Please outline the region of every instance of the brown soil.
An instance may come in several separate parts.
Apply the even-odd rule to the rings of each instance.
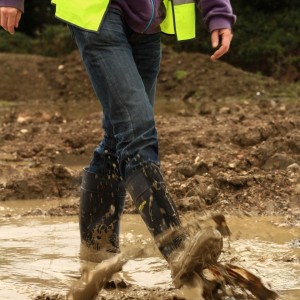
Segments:
[[[191,212],[217,211],[226,214],[267,215],[272,214],[285,216],[290,225],[300,220],[300,114],[299,89],[284,88],[276,81],[242,71],[222,62],[212,63],[208,57],[200,54],[175,53],[165,48],[158,88],[157,124],[159,135],[162,166],[170,193],[182,213]],[[77,52],[60,59],[24,55],[0,54],[0,111],[0,200],[5,201],[13,199],[70,198],[70,203],[47,211],[36,209],[25,215],[62,215],[78,213],[78,198],[81,170],[73,166],[87,164],[92,151],[102,137],[100,107],[91,88]],[[128,288],[128,299],[141,299],[140,293]],[[130,200],[127,200],[126,212],[135,212]],[[153,299],[150,291],[145,291],[144,299]],[[176,299],[166,293],[166,299]]]

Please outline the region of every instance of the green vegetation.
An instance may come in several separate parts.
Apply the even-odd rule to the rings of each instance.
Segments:
[[[274,0],[270,1],[264,0],[259,0],[251,1],[251,3],[238,0],[233,0],[232,2],[238,17],[238,21],[235,28],[235,33],[234,48],[228,58],[231,63],[252,71],[260,71],[264,74],[271,75],[277,78],[293,81],[300,79],[300,40],[299,36],[300,30],[300,1]]]
[[[73,41],[70,36],[69,30],[66,26],[58,25],[50,25],[44,29],[43,33],[34,38],[30,37],[24,33],[20,32],[17,32],[12,36],[8,34],[2,30],[0,32],[0,52],[9,52],[27,54],[36,54],[48,56],[57,56],[69,53],[75,49],[75,45]]]
[[[175,78],[179,81],[180,81],[186,78],[188,74],[188,72],[184,70],[177,70],[174,75]]]
[[[292,82],[300,80],[300,40],[299,36],[300,32],[300,0],[291,1],[285,0],[254,0],[250,1],[238,0],[231,0],[235,12],[238,17],[236,25],[234,27],[234,38],[230,52],[222,60],[226,61],[234,65],[253,72],[272,76],[276,78]],[[208,31],[204,27],[199,17],[197,29],[198,38],[192,41],[176,43],[174,39],[169,37],[164,37],[164,42],[174,47],[178,51],[198,51],[209,54],[213,51],[210,44],[210,37]]]
[[[10,101],[0,100],[0,107],[4,108],[2,107],[9,107],[14,106],[17,104],[15,103]]]

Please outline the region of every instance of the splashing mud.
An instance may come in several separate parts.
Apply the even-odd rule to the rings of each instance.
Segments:
[[[15,299],[22,300],[33,299],[38,295],[44,293],[65,295],[71,286],[79,276],[80,262],[78,257],[79,241],[79,235],[77,217],[20,217],[19,213],[29,208],[30,202],[22,209],[20,202],[17,210],[14,209],[14,202],[4,202],[0,207],[0,215],[4,216],[8,212],[12,213],[11,217],[0,217],[0,224],[1,228],[0,239],[1,246],[0,251],[1,258],[0,267],[0,298],[4,300],[9,299]],[[261,278],[266,286],[270,286],[278,292],[285,300],[295,300],[300,298],[300,249],[294,241],[299,239],[300,229],[296,227],[280,227],[282,220],[278,218],[246,218],[228,217],[228,223],[233,233],[232,241],[225,243],[225,252],[220,259],[244,267]],[[134,215],[123,215],[122,226],[121,244],[124,250],[128,251],[144,246],[147,250],[142,257],[130,260],[114,278],[126,282],[126,287],[122,289],[103,289],[100,294],[107,299],[117,299],[124,295],[135,295],[137,300],[146,291],[153,293],[165,294],[175,293],[167,264],[160,256],[153,244],[146,228],[138,216]]]

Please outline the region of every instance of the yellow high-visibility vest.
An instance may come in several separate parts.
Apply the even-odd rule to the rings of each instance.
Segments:
[[[166,8],[167,13],[165,18],[161,25],[161,31],[167,34],[176,34],[178,40],[186,40],[195,38],[196,34],[195,30],[196,26],[196,6],[194,0],[164,0],[164,4]]]
[[[56,5],[56,17],[64,21],[90,31],[97,31],[101,25],[101,23],[111,0],[52,0],[52,3]],[[161,32],[168,34],[175,34],[178,40],[185,40],[195,38],[195,17],[196,11],[195,4],[195,0],[163,0],[166,8],[166,17],[161,25]]]

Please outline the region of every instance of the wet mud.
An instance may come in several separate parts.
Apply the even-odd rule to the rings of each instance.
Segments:
[[[290,222],[299,219],[300,209],[300,138],[299,131],[300,125],[299,114],[300,106],[297,102],[287,105],[284,113],[276,106],[266,109],[259,102],[246,104],[241,108],[241,104],[229,103],[227,107],[229,111],[224,114],[221,107],[215,114],[203,115],[195,113],[189,116],[178,115],[174,116],[157,115],[157,124],[159,133],[162,167],[169,191],[181,212],[211,210],[221,210],[224,214],[233,212],[249,215],[274,214],[285,215]],[[12,111],[4,116],[1,127],[0,160],[1,158],[0,185],[1,190],[0,201],[16,200],[78,197],[81,175],[81,168],[88,163],[90,155],[101,136],[101,114],[95,113],[76,120],[58,119],[50,113],[24,112]],[[126,207],[126,212],[135,212],[129,198]],[[245,120],[240,120],[239,112],[245,116]],[[74,166],[71,160],[75,160],[81,164]],[[45,121],[43,114],[50,114]],[[70,163],[65,158],[70,156]]]
[[[14,216],[10,218],[1,218],[0,223],[2,230],[0,235],[1,249],[1,288],[0,295],[1,299],[32,299],[64,299],[65,295],[76,282],[80,275],[80,269],[86,264],[78,258],[79,237],[77,217],[73,216],[53,217],[36,217],[26,218],[20,217],[15,210]],[[228,217],[228,223],[233,233],[231,239],[224,239],[224,251],[221,256],[220,261],[244,267],[261,278],[266,286],[275,290],[281,295],[281,299],[296,300],[300,296],[299,284],[300,272],[299,261],[300,249],[293,246],[291,242],[299,236],[299,231],[294,228],[279,226],[283,219],[278,217]],[[115,274],[96,299],[181,299],[179,291],[174,289],[169,268],[167,264],[155,247],[148,231],[139,216],[127,214],[123,216],[121,226],[121,245],[123,252],[134,252],[139,248],[144,247],[143,255],[136,258],[130,258],[121,271]],[[0,206],[3,211],[12,210],[13,205],[8,203]],[[43,205],[43,200],[34,201],[29,205]],[[24,208],[19,206],[18,214]],[[90,263],[91,268],[97,264]],[[247,299],[241,295],[239,299]],[[248,295],[248,299],[255,299]]]
[[[199,54],[175,53],[165,48],[158,88],[156,112],[160,146],[161,166],[171,196],[178,207],[184,221],[192,214],[203,216],[209,213],[221,213],[238,220],[233,229],[233,238],[224,258],[229,262],[243,266],[274,285],[275,290],[284,291],[283,299],[299,299],[300,284],[294,280],[299,274],[300,176],[300,87],[284,87],[274,80],[241,71],[223,63],[210,63],[208,57]],[[102,137],[100,106],[95,97],[76,52],[66,57],[55,59],[22,55],[1,54],[0,113],[0,199],[1,239],[16,240],[18,236],[14,228],[30,227],[27,223],[33,222],[32,226],[43,222],[48,223],[43,234],[47,236],[50,225],[62,222],[61,227],[67,226],[69,217],[76,223],[82,168],[88,164],[92,151]],[[181,299],[172,286],[167,267],[162,260],[150,260],[158,255],[152,243],[143,236],[147,234],[143,232],[134,239],[147,244],[152,251],[140,263],[135,261],[125,266],[122,275],[101,292],[97,299]],[[51,244],[50,249],[60,248],[55,258],[46,253],[49,260],[48,269],[57,258],[63,259],[51,276],[56,280],[48,282],[48,289],[31,283],[40,277],[40,264],[35,267],[36,271],[28,275],[23,275],[25,298],[30,294],[31,299],[60,299],[64,295],[53,287],[61,282],[64,292],[73,280],[61,273],[78,272],[78,233],[74,226],[72,250],[65,243]],[[133,279],[134,273],[143,268],[141,278],[148,275],[146,282],[150,282],[154,276],[160,281],[150,286]],[[128,196],[125,211],[126,216],[137,213]],[[2,290],[8,292],[0,297],[4,299],[17,299],[15,292],[2,286]],[[258,221],[261,217],[274,218],[269,229],[264,228],[265,224]],[[46,242],[41,245],[36,235],[35,247],[41,251],[49,246]],[[17,274],[26,274],[26,265],[20,265]],[[7,259],[1,267],[5,269],[12,259]],[[129,243],[125,232],[123,244]],[[158,272],[148,268],[149,264]],[[47,268],[42,268],[45,275]],[[164,274],[163,279],[157,274]]]

